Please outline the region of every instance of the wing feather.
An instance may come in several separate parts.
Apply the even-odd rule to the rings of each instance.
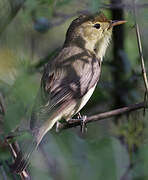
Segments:
[[[48,63],[48,64],[45,69],[41,82],[41,88],[39,94],[36,98],[40,97],[41,98],[37,100],[33,109],[31,124],[32,129],[33,128],[37,126],[39,127],[42,123],[44,121],[56,111],[63,106],[65,102],[75,101],[76,103],[80,99],[86,94],[88,90],[94,86],[99,79],[100,73],[100,67],[99,60],[93,55],[83,50],[79,50],[80,52],[75,54],[71,52],[75,52],[74,49],[67,49],[63,51],[55,58],[54,62]]]

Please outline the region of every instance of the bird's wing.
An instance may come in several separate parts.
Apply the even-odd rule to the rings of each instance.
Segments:
[[[74,50],[65,49],[63,53],[59,54],[55,59],[53,63],[49,63],[46,68],[43,75],[41,83],[41,88],[33,109],[33,114],[31,122],[32,129],[33,128],[37,126],[40,127],[40,126],[52,113],[56,111],[63,106],[65,107],[64,104],[70,102],[76,102],[86,94],[90,88],[91,88],[95,85],[99,78],[100,72],[100,66],[98,61],[99,61],[95,56],[85,51],[79,51],[81,52],[75,54],[70,52],[73,52]]]

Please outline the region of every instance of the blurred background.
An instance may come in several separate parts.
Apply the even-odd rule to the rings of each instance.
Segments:
[[[133,0],[0,0],[0,179],[7,180],[20,179],[20,177],[12,173],[8,166],[12,161],[8,146],[4,143],[4,137],[9,133],[14,131],[19,127],[24,130],[27,128],[32,106],[40,84],[40,79],[43,72],[44,66],[57,52],[62,47],[65,37],[66,31],[73,19],[85,12],[95,13],[101,10],[110,19],[123,19],[128,21],[126,24],[115,28],[113,32],[113,37],[103,62],[101,78],[93,95],[81,113],[88,116],[96,114],[143,101],[145,92],[144,84],[141,72],[140,60],[135,29],[135,17],[133,11]],[[143,110],[139,110],[118,117],[88,124],[86,134],[80,133],[80,127],[63,130],[57,134],[54,129],[46,135],[37,151],[33,155],[28,170],[32,180],[79,180],[83,179],[88,180],[144,180],[148,179],[148,173],[147,169],[148,163],[148,156],[147,113],[143,116]],[[148,48],[147,44],[148,40],[148,5],[147,0],[136,0],[137,17],[137,21],[140,27],[141,38],[144,58],[147,68]],[[24,138],[19,138],[20,144]]]

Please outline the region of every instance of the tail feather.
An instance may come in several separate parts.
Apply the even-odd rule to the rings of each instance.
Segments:
[[[34,132],[24,144],[25,145],[21,147],[21,151],[18,154],[16,158],[14,164],[13,162],[12,167],[11,165],[13,171],[17,173],[21,173],[27,166],[29,162],[30,157],[34,151],[38,146],[44,136],[47,132],[48,131],[52,128],[56,121],[57,122],[60,118],[61,120],[62,114],[58,115],[58,117],[56,112],[52,117],[53,118],[48,119],[38,130],[36,128],[36,132],[34,129]]]
[[[16,173],[21,173],[27,166],[29,162],[30,157],[34,150],[37,148],[38,144],[35,139],[34,137],[33,139],[29,140],[23,145],[21,149],[22,149],[18,154],[16,160],[15,158],[15,162],[11,165],[12,170]]]

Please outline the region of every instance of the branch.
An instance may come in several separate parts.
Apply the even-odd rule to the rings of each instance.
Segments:
[[[143,53],[140,34],[139,26],[137,22],[137,13],[135,4],[135,0],[133,0],[134,12],[134,17],[135,23],[136,33],[138,45],[139,53],[141,62],[141,66],[143,78],[146,91],[147,93],[148,91],[148,82],[146,72],[145,66]]]
[[[13,137],[14,136],[10,136],[6,138],[6,143],[8,144],[11,155],[12,154],[14,161],[16,159],[18,154],[20,150],[19,145],[18,146],[17,142],[9,142],[12,141]],[[22,180],[31,180],[31,176],[30,178],[29,174],[26,169],[22,171],[19,175],[20,176]]]
[[[123,114],[143,108],[148,108],[147,102],[140,102],[142,103],[138,103],[130,105],[129,106],[117,109],[103,113],[97,114],[86,118],[85,123],[85,124],[94,122],[109,118],[116,116],[123,115]],[[58,130],[59,128],[59,130],[66,129],[74,127],[81,125],[81,121],[83,120],[80,119],[71,119],[73,120],[69,120],[68,123],[65,123],[59,124]]]
[[[17,155],[19,152],[20,151],[19,146],[17,143],[18,142],[14,142],[12,143],[9,141],[13,139],[13,136],[10,136],[5,139],[6,144],[9,146],[10,153],[12,154],[14,160],[16,159]],[[4,102],[2,95],[0,93],[0,113],[3,115],[5,115],[5,111]],[[30,180],[30,177],[27,171],[25,169],[23,172],[19,174],[22,180]]]

